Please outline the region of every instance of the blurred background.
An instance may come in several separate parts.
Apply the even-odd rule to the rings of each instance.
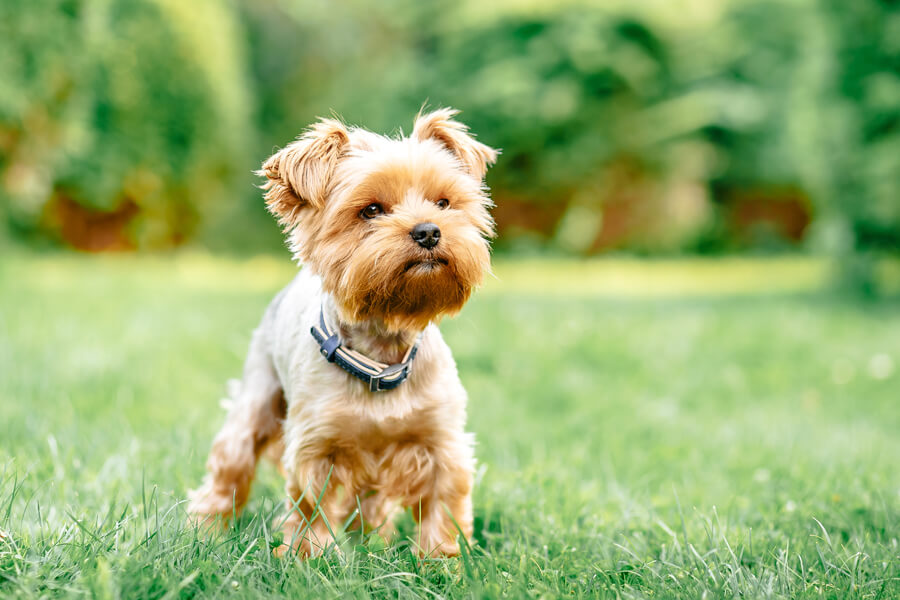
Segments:
[[[504,151],[488,178],[497,206],[499,255],[587,256],[611,252],[647,255],[742,253],[813,253],[839,258],[841,283],[864,292],[877,292],[880,258],[900,249],[900,12],[894,0],[699,0],[515,1],[434,3],[413,1],[162,0],[6,0],[0,11],[0,247],[71,248],[90,252],[159,250],[186,246],[238,254],[283,251],[279,230],[264,210],[253,169],[317,117],[334,115],[384,134],[407,133],[421,104],[456,107],[481,141]]]

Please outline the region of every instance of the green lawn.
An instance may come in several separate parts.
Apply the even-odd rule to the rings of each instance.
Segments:
[[[247,511],[230,530],[208,539],[185,525],[184,492],[199,481],[212,436],[224,418],[218,404],[227,379],[238,375],[249,335],[273,293],[293,275],[286,257],[236,261],[196,255],[142,258],[13,255],[0,262],[0,598],[353,597],[653,597],[897,598],[900,594],[900,316],[897,303],[856,304],[818,293],[826,268],[814,260],[551,263],[499,263],[494,278],[457,319],[442,324],[470,394],[470,427],[477,435],[476,544],[461,560],[418,561],[404,539],[413,533],[410,517],[401,521],[401,540],[386,549],[377,537],[345,536],[342,553],[304,562],[274,558],[270,549],[280,542],[271,527],[283,494],[276,469],[263,464]]]

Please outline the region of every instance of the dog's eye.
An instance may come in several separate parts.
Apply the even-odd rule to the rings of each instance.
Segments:
[[[377,203],[372,203],[363,209],[360,213],[360,217],[367,219],[371,219],[380,215],[383,214],[384,211],[381,205]]]
[[[448,199],[446,198],[441,198],[436,202],[437,206],[441,209],[445,209],[449,207],[450,203]]]

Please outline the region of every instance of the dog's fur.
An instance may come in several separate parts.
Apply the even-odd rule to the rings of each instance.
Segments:
[[[393,513],[409,506],[420,527],[416,541],[422,554],[457,554],[457,532],[472,536],[473,437],[464,431],[467,398],[450,351],[435,324],[443,316],[458,312],[490,267],[489,241],[494,231],[483,176],[498,152],[474,140],[449,108],[417,116],[411,136],[394,140],[332,120],[321,120],[297,140],[269,158],[263,165],[267,205],[285,227],[292,251],[303,267],[294,281],[273,300],[252,338],[242,379],[232,394],[232,404],[224,426],[214,441],[203,486],[192,492],[189,513],[198,521],[228,517],[246,503],[259,456],[265,450],[280,457],[289,498],[281,553],[293,548],[303,555],[318,555],[334,540],[331,532],[345,522],[359,505],[362,522],[389,537]],[[421,332],[422,337],[409,379],[392,391],[372,393],[364,383],[324,359],[309,331],[317,321],[321,307],[348,347],[384,363],[399,362]],[[442,238],[432,250],[421,247],[409,236],[412,228],[423,221],[438,224]],[[372,219],[363,218],[361,210],[378,202],[385,212]],[[436,204],[442,198],[450,201],[445,209]]]

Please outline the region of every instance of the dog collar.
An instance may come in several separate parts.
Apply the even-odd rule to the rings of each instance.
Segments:
[[[407,351],[401,362],[388,365],[374,360],[344,346],[337,332],[330,329],[327,324],[324,316],[324,312],[320,307],[319,323],[310,330],[313,337],[319,345],[322,356],[368,385],[370,391],[375,392],[391,390],[397,387],[406,380],[411,370],[412,362],[416,354],[421,334],[417,338],[415,342]]]

